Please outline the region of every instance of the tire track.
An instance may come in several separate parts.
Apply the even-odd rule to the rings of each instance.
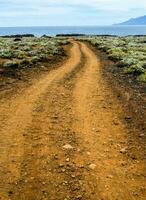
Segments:
[[[144,200],[145,194],[135,195],[135,191],[145,187],[143,175],[139,179],[135,179],[135,175],[131,167],[132,163],[126,156],[126,149],[128,146],[127,137],[128,131],[118,117],[122,115],[122,106],[113,96],[107,85],[106,86],[102,76],[100,61],[92,51],[83,43],[81,48],[86,58],[85,70],[77,76],[74,92],[74,110],[76,119],[76,123],[74,123],[74,130],[79,136],[79,146],[83,148],[82,155],[76,153],[76,162],[81,162],[86,169],[84,176],[84,184],[90,200],[100,199],[105,200],[121,200],[125,199],[128,200],[139,199],[139,198]],[[144,176],[144,163],[139,161],[141,163],[134,164],[137,169],[137,174],[140,170]]]
[[[76,199],[78,189],[79,185],[78,179],[75,179],[75,173],[76,169],[73,162],[70,161],[73,159],[74,150],[65,151],[63,147],[66,143],[71,144],[76,148],[76,138],[75,134],[71,129],[73,117],[72,112],[72,95],[73,85],[72,80],[81,69],[84,66],[83,55],[81,57],[82,63],[73,68],[71,72],[67,74],[61,79],[54,82],[50,85],[48,89],[45,93],[39,100],[36,105],[34,109],[34,113],[32,122],[30,126],[26,131],[24,152],[23,161],[21,164],[21,174],[19,180],[17,181],[17,185],[13,184],[11,188],[12,194],[10,195],[12,199],[16,199],[25,200],[26,196],[28,200],[36,199],[37,200],[48,198],[50,200],[59,200],[67,198]],[[68,161],[69,156],[72,159]]]
[[[26,132],[25,130],[32,124],[33,109],[39,98],[47,91],[49,86],[54,82],[63,78],[64,76],[72,71],[74,67],[80,63],[80,52],[78,44],[73,42],[73,46],[70,53],[70,57],[66,63],[63,66],[56,70],[51,71],[47,76],[36,82],[33,86],[26,90],[26,91],[11,102],[7,104],[3,104],[0,108],[1,113],[6,113],[7,118],[3,119],[3,114],[0,120],[3,125],[0,131],[0,195],[1,199],[9,199],[8,195],[11,191],[9,193],[9,185],[16,182],[20,176],[20,166],[23,159],[24,149],[24,137]]]

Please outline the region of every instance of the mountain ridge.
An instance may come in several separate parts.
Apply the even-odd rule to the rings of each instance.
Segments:
[[[121,23],[115,24],[113,25],[146,25],[146,15],[142,16],[136,18],[132,18],[126,21]]]

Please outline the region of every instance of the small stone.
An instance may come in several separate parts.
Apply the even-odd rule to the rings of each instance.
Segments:
[[[120,150],[120,154],[121,153],[125,154],[127,152],[127,148],[125,148],[127,147],[123,148]]]
[[[62,147],[65,149],[70,149],[70,150],[74,148],[69,144],[67,144]]]
[[[26,172],[24,172],[24,174],[26,177],[28,173]]]
[[[140,134],[139,137],[144,137],[145,135],[144,134]]]
[[[80,165],[77,167],[81,168],[84,168],[84,165]]]
[[[125,160],[124,162],[123,160],[120,164],[122,165],[120,166],[125,166],[126,164]]]
[[[89,167],[90,169],[94,170],[96,167],[96,165],[94,164],[90,164]]]
[[[56,153],[54,156],[54,159],[58,160],[58,155]]]
[[[112,179],[113,177],[113,175],[108,175],[107,178]]]
[[[118,121],[114,120],[113,123],[113,124],[117,126],[118,125],[119,125]]]
[[[67,185],[68,183],[69,182],[65,181],[64,180],[63,185]]]
[[[66,162],[69,162],[71,160],[68,158],[67,157]]]
[[[110,189],[109,188],[109,186],[107,185],[105,185],[106,190]]]
[[[64,165],[65,164],[61,163],[60,162],[59,167],[64,167]]]
[[[76,198],[76,199],[81,200],[82,199],[82,195],[78,195]]]
[[[131,118],[130,116],[126,116],[125,119],[126,120],[128,121],[132,119]]]
[[[87,155],[91,155],[91,153],[89,152],[87,152]]]

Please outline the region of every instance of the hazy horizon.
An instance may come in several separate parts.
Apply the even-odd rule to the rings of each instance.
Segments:
[[[20,25],[16,26],[0,26],[0,28],[30,28],[28,27],[32,28],[43,27],[41,28],[46,27],[55,27],[53,28],[57,27],[55,28],[60,27],[121,27],[121,25],[116,25],[112,24],[110,25],[53,25],[55,26],[51,25],[43,25],[45,26],[38,25],[34,26],[36,25],[32,26],[34,25],[26,26],[21,25],[23,26]],[[132,25],[132,27],[137,27],[135,26],[140,27],[144,26],[145,27],[146,25]],[[122,27],[131,27],[131,25],[122,25]]]
[[[4,0],[0,0],[0,27],[28,27],[35,26],[33,27],[44,26],[103,26],[107,26],[122,22],[128,20],[129,18],[133,18],[141,16],[146,14],[146,4],[145,0],[138,0],[140,1],[132,0],[122,0],[124,1],[118,0],[69,0],[71,1],[63,0],[55,0],[57,1],[49,0],[10,0],[6,1]]]

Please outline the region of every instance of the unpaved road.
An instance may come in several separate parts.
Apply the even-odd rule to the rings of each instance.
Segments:
[[[101,74],[101,68],[100,61],[89,47],[82,43],[73,42],[73,45],[70,51],[70,58],[59,68],[50,72],[39,80],[35,81],[31,87],[25,89],[10,99],[1,99],[0,110],[0,199],[3,200],[142,200],[146,199],[146,191],[144,154],[140,145],[137,147],[136,158],[131,158],[127,136],[132,130],[128,130],[125,125],[120,119],[123,112],[122,105],[115,97],[106,84]]]

